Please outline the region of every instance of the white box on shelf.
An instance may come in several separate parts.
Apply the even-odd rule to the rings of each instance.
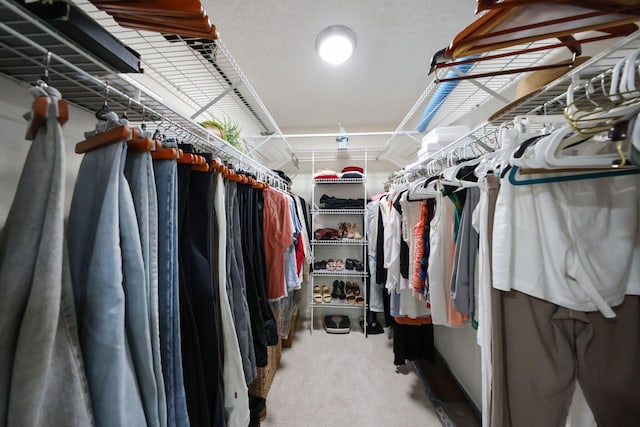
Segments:
[[[445,147],[456,140],[470,132],[470,128],[467,126],[448,126],[446,127],[437,127],[428,132],[422,139],[422,149],[434,152]]]

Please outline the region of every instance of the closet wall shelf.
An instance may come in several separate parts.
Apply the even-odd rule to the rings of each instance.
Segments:
[[[424,110],[429,103],[436,106],[438,112],[433,114],[424,134],[436,127],[452,125],[490,99],[495,98],[501,99],[506,104],[512,101],[499,94],[524,77],[527,73],[519,73],[461,81],[444,97],[438,90],[439,86],[447,83],[437,84],[434,80],[430,81],[425,89],[386,142],[383,150],[376,159],[391,157],[399,144],[391,144],[394,140],[417,128]],[[639,47],[637,40],[640,36],[640,30],[633,34],[618,40],[588,61],[565,75],[557,81],[550,84],[540,93],[513,107],[494,119],[494,124],[512,120],[516,115],[533,113],[542,114],[555,114],[562,111],[563,104],[548,102],[562,95],[569,85],[572,76],[582,72],[581,77],[591,77],[613,66],[618,61]],[[472,71],[476,73],[534,66],[546,61],[545,57],[549,55],[549,51],[541,51],[503,58],[502,60],[483,61],[476,63]],[[525,47],[530,48],[544,45],[546,42],[535,42]],[[517,50],[514,48],[493,51],[496,54]]]
[[[342,309],[345,308],[351,308],[361,310],[366,309],[367,305],[362,305],[347,303],[337,302],[323,303],[311,302],[310,305],[317,307],[329,308],[330,307],[338,307]]]
[[[340,178],[334,179],[336,178],[332,179],[314,179],[314,183],[317,184],[361,184],[366,182],[366,178]]]
[[[365,246],[369,243],[365,239],[360,240],[352,240],[348,239],[336,240],[314,240],[310,240],[312,245],[323,246]]]
[[[403,175],[394,179],[394,185],[404,185],[422,176],[433,176],[457,160],[476,156],[480,153],[492,151],[500,148],[498,142],[498,132],[502,124],[511,125],[514,118],[519,115],[530,115],[563,114],[563,110],[566,105],[566,92],[573,79],[585,80],[595,77],[612,68],[619,62],[640,48],[640,31],[617,41],[582,64],[546,86],[537,94],[513,106],[494,118],[491,123],[487,122],[483,123],[466,135],[460,138],[423,161],[417,162],[407,166]],[[531,131],[540,130],[543,126],[539,125]]]
[[[66,100],[92,113],[102,108],[108,91],[108,104],[111,111],[122,112],[126,111],[130,122],[134,125],[144,122],[155,122],[161,132],[177,136],[181,140],[195,144],[247,170],[254,171],[257,175],[268,177],[269,182],[281,188],[286,188],[286,183],[269,169],[212,135],[192,119],[167,106],[153,94],[145,92],[132,78],[122,75],[98,60],[17,3],[10,0],[0,0],[0,73],[22,84],[31,85],[43,77],[46,68],[48,75],[48,83],[60,91]]]
[[[363,272],[348,270],[343,270],[337,271],[321,270],[313,271],[313,275],[318,277],[325,276],[330,276],[335,277],[333,276],[344,277],[368,277],[368,273],[363,271]]]
[[[361,215],[367,212],[363,209],[314,209],[310,212],[315,215],[325,214],[332,215]]]

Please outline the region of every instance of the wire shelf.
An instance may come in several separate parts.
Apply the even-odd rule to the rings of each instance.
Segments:
[[[310,212],[314,215],[361,215],[367,212],[365,209],[315,209]]]
[[[145,91],[128,75],[120,74],[87,52],[43,21],[11,0],[0,0],[0,73],[17,82],[30,85],[42,78],[46,69],[48,73],[48,83],[60,91],[65,99],[79,107],[93,113],[101,108],[107,98],[110,111],[126,111],[130,122],[135,125],[147,122],[155,122],[163,132],[172,133],[189,142],[211,151],[245,169],[254,171],[260,177],[268,177],[269,182],[281,188],[286,188],[286,183],[269,169],[217,138],[190,118],[174,110],[152,94]]]
[[[313,179],[314,184],[361,184],[366,182],[366,178],[332,178],[328,179]]]
[[[352,270],[348,270],[344,269],[339,271],[321,270],[313,271],[313,275],[320,277],[324,276],[337,277],[367,277],[369,273],[362,271],[363,272]]]
[[[348,239],[344,238],[340,240],[311,240],[311,245],[324,246],[363,246],[368,244],[367,240],[361,239],[363,240]]]
[[[329,303],[323,303],[311,302],[310,304],[317,308],[330,308],[334,307],[345,308],[350,308],[362,310],[368,306],[366,304],[360,305],[355,303],[339,302],[333,301]]]

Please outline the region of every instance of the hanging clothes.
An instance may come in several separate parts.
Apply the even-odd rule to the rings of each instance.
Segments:
[[[221,197],[225,205],[225,216],[226,228],[224,232],[225,239],[222,239],[223,234],[219,234],[218,241],[226,241],[226,262],[218,265],[218,269],[225,265],[226,277],[225,282],[233,319],[242,357],[246,384],[250,383],[256,378],[257,372],[255,350],[253,344],[253,336],[247,299],[247,284],[242,248],[243,243],[242,236],[238,231],[240,227],[240,214],[237,191],[238,183],[227,180],[223,183],[218,173],[220,183],[216,183],[216,200]],[[221,233],[223,224],[219,224]],[[224,218],[221,211],[220,218]]]
[[[211,173],[192,171],[190,165],[178,164],[179,196],[179,244],[181,315],[183,365],[188,412],[192,426],[218,426],[225,425],[225,417],[222,370],[220,353],[221,341],[219,326],[220,313],[217,286],[214,282],[209,259],[210,254],[209,241],[209,210],[212,206]]]
[[[228,294],[229,282],[231,278],[229,261],[235,261],[237,253],[233,244],[234,238],[228,239],[228,220],[233,220],[227,213],[238,214],[229,208],[229,203],[233,206],[235,202],[235,183],[230,182],[224,183],[220,173],[216,173],[211,175],[213,180],[214,203],[210,218],[211,224],[210,235],[211,262],[214,267],[213,272],[218,285],[220,308],[220,319],[222,332],[223,382],[225,413],[225,419],[228,427],[243,427],[248,425],[250,421],[249,401],[246,375],[254,366],[244,366],[251,360],[243,360],[239,340],[240,336],[245,340],[250,337],[250,329],[241,336],[237,332],[232,311],[232,300],[235,304],[234,296]],[[243,281],[230,291],[238,294],[240,309],[246,310],[246,296],[242,307],[242,299]],[[235,264],[235,275],[239,276],[241,272]],[[236,320],[242,314],[237,312]],[[246,317],[244,321],[249,322]]]
[[[2,317],[0,330],[0,423],[13,426],[60,425],[77,425],[90,426],[94,424],[92,408],[79,341],[71,280],[64,237],[65,146],[57,109],[61,94],[52,87],[30,89],[31,95],[46,97],[48,102],[46,124],[38,129],[26,159],[15,196],[0,238],[0,310]]]
[[[184,387],[181,338],[180,329],[180,308],[178,258],[178,193],[177,170],[176,161],[172,160],[154,160],[153,165],[157,196],[158,218],[157,222],[158,228],[158,285],[159,327],[161,358],[165,388],[167,411],[167,422],[169,426],[185,427],[189,425]],[[177,148],[176,139],[165,139],[162,147],[171,148]]]
[[[124,174],[127,146],[125,140],[85,153],[78,173],[69,215],[68,241],[70,266],[75,298],[79,335],[96,425],[159,425],[157,390],[153,385],[155,378],[153,370],[149,325],[148,299],[144,287],[145,277],[139,231],[132,196]],[[98,123],[96,130],[101,133],[122,124],[115,113],[109,113],[106,121]]]
[[[167,408],[163,374],[160,357],[160,340],[158,302],[158,207],[153,166],[150,152],[133,152],[127,154],[124,173],[130,188],[138,223],[144,270],[144,290],[147,298],[149,334],[149,338],[144,341],[150,343],[150,348],[143,351],[150,354],[152,358],[151,366],[155,380],[149,383],[148,387],[156,388],[158,420],[160,426],[167,426]]]
[[[263,230],[266,236],[264,240],[267,272],[268,288],[268,299],[273,300],[280,299],[286,295],[285,257],[285,251],[292,245],[294,232],[289,202],[287,196],[280,192],[270,188],[263,190],[264,208]]]

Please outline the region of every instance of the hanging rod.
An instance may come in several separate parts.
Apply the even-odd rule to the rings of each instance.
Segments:
[[[47,67],[50,77],[60,77],[60,85],[83,93],[84,97],[71,98],[65,97],[69,102],[89,111],[96,111],[91,105],[103,102],[102,93],[108,87],[110,97],[118,97],[124,100],[119,106],[128,109],[137,108],[143,120],[160,121],[160,127],[164,123],[166,128],[188,136],[191,141],[204,148],[213,150],[225,160],[240,164],[253,171],[268,176],[271,182],[282,188],[286,188],[286,183],[269,169],[234,148],[196,123],[149,96],[138,88],[132,86],[116,76],[108,76],[112,81],[102,80],[59,55],[10,27],[3,22],[0,22],[0,29],[10,35],[14,41],[20,41],[30,48],[38,51],[50,61]],[[16,75],[5,74],[9,77],[19,81],[31,84],[35,80],[28,77],[34,75],[33,68],[38,68],[39,74],[45,68],[44,64],[24,53],[24,47],[9,45],[0,39],[0,45],[28,63],[29,71]],[[37,31],[50,35],[49,29],[37,19],[6,0],[0,0],[1,5],[11,10],[35,27],[34,31],[24,32],[32,37],[42,36]],[[80,54],[94,65],[99,65],[102,70],[114,72],[90,59],[89,55],[78,49],[66,39],[55,37],[58,41],[74,51],[74,56]],[[125,89],[149,99],[144,102],[125,93]],[[56,69],[54,61],[67,68],[62,72]],[[112,103],[118,104],[116,100],[111,99]],[[98,90],[90,86],[98,86]],[[116,87],[115,81],[121,87]],[[8,70],[0,69],[3,73]]]
[[[295,138],[317,138],[347,136],[347,137],[354,136],[382,136],[393,135],[397,133],[396,131],[382,131],[378,132],[350,132],[342,133],[338,132],[330,133],[310,133],[292,134],[278,135],[280,134],[267,135],[267,137],[284,138],[294,139]],[[406,135],[415,135],[420,133],[416,131],[402,131],[399,133]],[[263,135],[252,135],[244,138],[251,139],[259,139],[266,137]]]

